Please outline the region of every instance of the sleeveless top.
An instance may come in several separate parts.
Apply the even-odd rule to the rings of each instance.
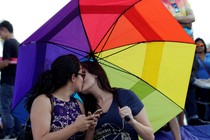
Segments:
[[[53,96],[51,97],[52,107],[52,114],[51,127],[51,131],[53,132],[62,129],[71,124],[75,121],[78,116],[82,114],[78,103],[76,99],[72,97],[71,97],[69,101],[67,102],[60,100],[57,98]],[[68,139],[69,140],[80,140],[84,139],[84,132],[78,132],[73,136]]]

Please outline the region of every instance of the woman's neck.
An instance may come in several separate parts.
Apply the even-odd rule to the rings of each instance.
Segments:
[[[101,104],[105,103],[110,100],[113,99],[113,94],[109,92],[107,92],[101,95],[104,95],[97,98],[97,102],[100,104],[103,103]]]
[[[96,101],[97,99],[97,104],[100,109],[102,109],[102,110],[104,113],[108,111],[112,103],[113,99],[113,94],[109,92],[105,91],[101,91],[103,92],[99,92],[97,95],[96,97],[95,95]]]
[[[113,98],[113,94],[107,91],[103,90],[99,88],[95,89],[91,92],[91,90],[90,93],[92,93],[95,98],[96,98],[98,104],[99,103],[103,103],[110,99],[111,98]]]
[[[204,61],[205,55],[205,53],[203,52],[197,52],[198,57],[203,61]]]
[[[70,97],[74,92],[69,89],[70,88],[64,87],[62,88],[61,88],[54,92],[53,95],[54,96],[59,99],[63,101],[69,101],[70,99]]]

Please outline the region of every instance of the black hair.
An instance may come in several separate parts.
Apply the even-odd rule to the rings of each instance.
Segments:
[[[5,28],[11,33],[13,33],[13,28],[12,24],[8,21],[5,20],[0,23],[0,28]]]
[[[195,43],[199,41],[203,42],[204,46],[204,53],[208,52],[207,51],[207,47],[204,40],[201,38],[196,38],[195,41]]]
[[[48,97],[51,97],[53,92],[66,85],[67,83],[71,78],[73,74],[78,75],[78,73],[80,69],[80,65],[79,61],[77,57],[71,54],[67,55],[64,55],[60,56],[53,62],[51,66],[51,70],[48,70],[42,73],[36,83],[27,94],[28,99],[26,102],[26,108],[29,113],[33,102],[36,97],[42,94],[44,94]]]

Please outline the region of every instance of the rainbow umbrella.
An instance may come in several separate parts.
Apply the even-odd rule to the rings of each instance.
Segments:
[[[20,111],[24,112],[23,105],[25,94],[32,86],[40,73],[49,68],[54,59],[63,54],[73,53],[81,60],[93,57],[103,66],[107,73],[112,86],[117,87],[121,87],[133,90],[137,94],[144,104],[153,128],[156,131],[171,119],[183,110],[191,71],[195,48],[193,41],[185,32],[182,28],[159,0],[125,0],[121,1],[117,0],[72,0],[63,8],[20,45],[14,96],[13,105],[13,113],[24,122],[26,117]]]

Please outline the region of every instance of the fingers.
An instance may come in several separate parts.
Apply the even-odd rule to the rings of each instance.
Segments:
[[[100,111],[99,110],[97,111],[93,114],[90,112],[88,112],[88,114],[87,119],[89,124],[89,128],[94,129],[96,127],[98,120],[99,116],[100,118],[100,112],[99,114]],[[96,112],[97,112],[97,113],[96,114]]]
[[[96,110],[93,114],[95,115],[97,114],[101,115],[103,112],[103,110],[102,109],[100,109]]]
[[[97,125],[98,122],[96,118],[94,121],[93,119],[93,121],[89,127],[90,129],[94,129]]]
[[[89,110],[88,112],[88,116],[92,115],[92,114]]]
[[[133,118],[131,110],[128,106],[126,106],[122,108],[119,108],[119,112],[121,117],[122,118],[126,121],[128,122],[129,121]]]
[[[129,115],[133,114],[131,113],[131,109],[127,106],[126,106],[122,108],[119,108],[119,112],[120,114],[123,118],[128,115]]]
[[[95,128],[97,124],[97,119],[90,119],[90,117],[86,117],[83,124],[85,130],[90,129],[95,129]]]
[[[80,124],[82,128],[80,129],[85,130],[86,130],[90,128],[93,129],[96,127],[98,120],[98,119],[100,116],[101,115],[97,113],[95,114],[90,113],[92,112],[88,112],[88,116],[83,115],[79,115],[76,120],[78,123],[79,124]]]

